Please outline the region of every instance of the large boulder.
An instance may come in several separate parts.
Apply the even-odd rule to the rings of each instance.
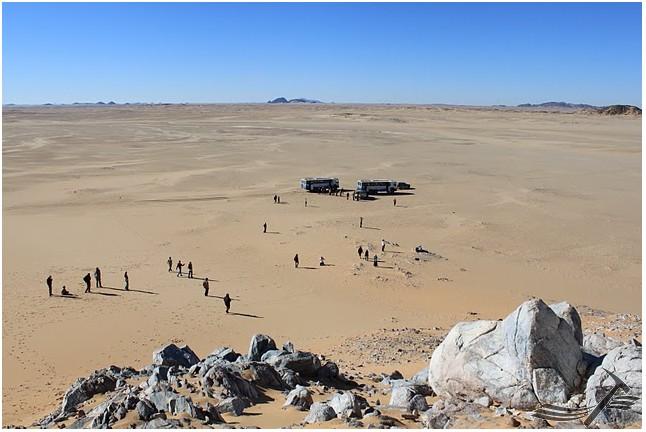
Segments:
[[[95,395],[115,390],[117,379],[109,370],[100,370],[85,378],[78,378],[75,382],[66,392],[64,396],[61,409],[62,413],[67,413],[75,409],[77,405],[90,399]]]
[[[313,403],[312,394],[307,388],[303,386],[297,385],[294,389],[290,391],[282,408],[293,406],[302,411],[308,410]]]
[[[279,390],[282,390],[285,386],[282,381],[281,376],[271,365],[260,362],[248,362],[241,365],[243,372],[246,376],[245,377],[257,385],[264,388],[271,388]]]
[[[277,369],[281,369],[286,368],[298,373],[303,376],[308,376],[312,377],[316,375],[321,366],[320,359],[314,354],[307,352],[297,351],[292,353],[284,351],[279,352],[281,353],[267,357],[263,357],[263,361],[271,365]]]
[[[540,299],[533,299],[522,304],[512,313],[502,321],[481,321],[463,322],[456,325],[433,353],[429,368],[429,383],[435,392],[440,396],[465,400],[475,400],[485,396],[506,406],[519,409],[533,409],[541,403],[552,403],[565,402],[581,383],[582,359],[573,312],[567,312],[570,322],[562,318]],[[560,314],[570,310],[567,306],[559,306]]]
[[[634,344],[629,344],[611,350],[604,358],[601,365],[587,381],[585,392],[587,406],[594,406],[600,402],[616,384],[615,380],[607,372],[610,371],[628,386],[628,390],[617,392],[607,408],[600,413],[596,420],[606,427],[624,427],[641,421],[642,405],[642,347]]]
[[[328,421],[336,417],[336,413],[334,409],[326,403],[321,403],[317,402],[312,404],[309,412],[305,419],[305,423],[319,423],[323,422]]]
[[[148,421],[151,417],[151,416],[157,412],[157,410],[154,404],[148,400],[142,399],[137,403],[136,408],[137,413],[140,420]]]
[[[579,344],[579,345],[583,345],[583,338],[582,325],[580,316],[578,312],[573,306],[566,302],[560,302],[560,303],[548,305],[554,311],[557,316],[565,321],[571,328],[575,338]]]
[[[274,340],[270,337],[266,335],[261,334],[257,334],[252,337],[250,344],[248,355],[248,360],[253,361],[260,361],[263,354],[268,351],[272,350],[276,350],[276,345]]]
[[[226,347],[220,347],[212,352],[208,357],[212,357],[230,362],[235,362],[241,355],[233,350],[232,348]]]
[[[326,403],[334,409],[337,417],[342,418],[361,418],[361,407],[358,399],[351,391],[339,391]]]
[[[217,408],[220,413],[230,413],[235,416],[239,416],[243,414],[244,409],[250,406],[250,403],[245,399],[238,397],[230,397],[221,400],[218,404]]]
[[[153,353],[153,362],[155,365],[166,366],[182,366],[188,368],[199,362],[198,356],[187,346],[178,347],[174,344],[169,344],[157,350]]]
[[[216,365],[207,372],[202,379],[202,386],[205,391],[210,392],[212,386],[221,386],[224,390],[224,394],[229,397],[237,397],[249,399],[253,402],[258,402],[260,399],[260,393],[253,383],[242,378],[238,372],[230,370],[222,366]]]

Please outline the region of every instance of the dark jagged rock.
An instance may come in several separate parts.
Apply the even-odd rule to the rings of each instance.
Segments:
[[[202,386],[207,392],[211,392],[211,387],[215,386],[219,386],[223,388],[226,395],[230,397],[236,397],[246,398],[257,403],[260,399],[260,395],[255,385],[244,379],[237,373],[220,366],[214,366],[208,371],[202,379]]]
[[[161,348],[153,353],[153,362],[155,365],[172,366],[182,366],[188,368],[199,362],[198,356],[187,346],[178,347],[174,344],[170,344]]]
[[[87,378],[79,378],[66,392],[63,399],[61,411],[66,413],[72,410],[79,404],[88,400],[97,394],[101,394],[115,389],[117,380],[113,374],[108,369],[95,372]]]
[[[312,353],[299,351],[293,353],[289,353],[285,351],[282,351],[278,354],[267,358],[263,358],[264,361],[278,369],[284,368],[292,370],[302,375],[311,377],[316,375],[321,366],[319,358]]]
[[[247,374],[248,379],[260,387],[277,389],[282,391],[285,387],[280,374],[271,365],[260,362],[250,362],[242,365],[243,373]]]
[[[253,361],[260,361],[263,355],[268,351],[272,350],[276,350],[276,345],[274,340],[270,336],[259,334],[257,334],[252,337],[250,344],[248,355],[248,360]]]
[[[157,410],[153,403],[145,399],[141,399],[136,405],[136,410],[140,420],[148,421],[151,417],[151,416],[157,412]]]
[[[218,403],[217,408],[220,413],[230,413],[235,416],[239,416],[243,414],[244,409],[252,405],[247,399],[235,396],[223,399]]]
[[[289,392],[283,407],[293,406],[302,411],[308,410],[313,403],[311,392],[305,387],[298,385],[297,384],[296,388]]]

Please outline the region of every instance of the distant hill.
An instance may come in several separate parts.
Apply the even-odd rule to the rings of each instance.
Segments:
[[[609,105],[611,106],[597,108],[596,110],[599,114],[608,115],[634,115],[638,116],[642,114],[642,110],[638,107],[630,105]]]
[[[321,101],[313,99],[301,98],[291,99],[289,100],[283,97],[281,97],[268,101],[268,103],[276,104],[281,103],[322,103]]]
[[[527,103],[518,105],[518,107],[525,108],[560,108],[581,109],[594,109],[598,107],[592,105],[584,104],[576,104],[565,102],[555,102],[552,101],[538,104],[533,104]]]

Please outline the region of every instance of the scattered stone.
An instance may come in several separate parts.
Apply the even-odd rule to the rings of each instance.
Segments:
[[[358,399],[351,391],[339,391],[326,403],[333,408],[336,414],[340,418],[361,418],[361,407]]]
[[[217,408],[220,413],[230,413],[235,416],[239,416],[243,414],[244,409],[250,406],[250,403],[246,400],[242,398],[238,397],[232,397],[221,400],[218,404]]]
[[[336,413],[334,409],[325,403],[317,402],[311,405],[309,412],[304,421],[306,423],[319,423],[328,421],[336,417]]]
[[[283,407],[293,406],[297,408],[302,411],[307,411],[313,403],[311,392],[305,387],[298,385],[297,384],[296,388],[289,392]]]
[[[155,365],[172,366],[182,366],[188,368],[199,362],[198,356],[187,346],[178,347],[174,344],[168,344],[153,353],[153,362]]]
[[[140,420],[148,421],[151,417],[151,416],[157,412],[156,406],[149,401],[145,399],[141,399],[136,405],[136,410],[138,414]]]

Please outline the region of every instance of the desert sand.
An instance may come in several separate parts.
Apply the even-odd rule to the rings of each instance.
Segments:
[[[189,105],[185,106],[4,107],[3,118],[3,424],[29,424],[50,412],[74,379],[111,364],[140,367],[150,363],[150,352],[168,342],[185,342],[202,357],[223,344],[245,353],[250,336],[259,331],[317,353],[334,353],[335,359],[351,363],[354,353],[340,348],[349,341],[392,328],[446,329],[468,317],[500,319],[531,296],[609,311],[641,314],[641,119],[633,117],[412,106],[332,105]],[[391,197],[359,202],[298,190],[301,176],[338,176],[343,187],[352,189],[360,178],[391,178],[412,183],[414,190]],[[382,238],[390,242],[378,268],[357,258],[358,245],[377,251]],[[196,279],[179,278],[167,271],[167,257],[193,263]],[[389,359],[382,371],[398,369],[409,375],[425,365],[426,353],[419,360]],[[82,276],[100,266],[105,288],[83,295]],[[56,295],[64,285],[80,298],[48,297],[45,279],[51,273]],[[277,415],[244,418],[241,423],[278,427]],[[413,247],[421,244],[438,256],[428,261],[415,261]],[[233,297],[232,314],[225,314],[221,297],[227,292]],[[211,296],[203,297],[202,277],[211,279]],[[128,270],[131,292],[123,292],[123,272]],[[302,268],[294,269],[292,258],[298,252]],[[324,256],[329,266],[318,267],[319,256]],[[273,194],[281,195],[281,205],[273,204]]]

